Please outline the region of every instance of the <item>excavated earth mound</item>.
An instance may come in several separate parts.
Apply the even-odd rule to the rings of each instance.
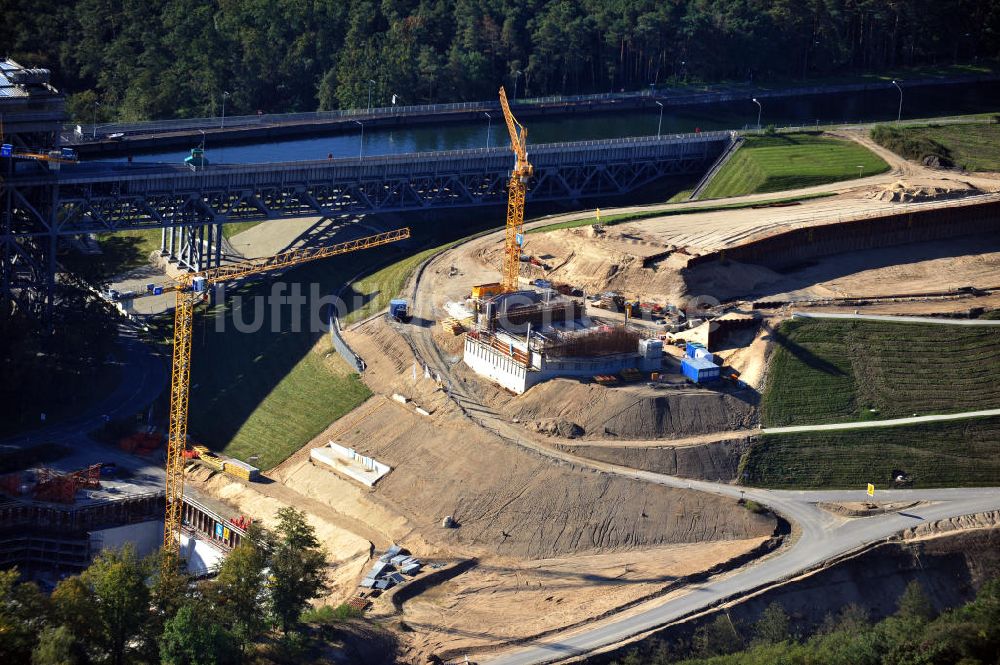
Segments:
[[[380,319],[367,324],[351,335],[348,342],[370,363],[364,377],[377,392],[401,394],[415,401],[406,405],[379,395],[338,421],[329,431],[329,437],[393,467],[391,472],[377,483],[370,498],[405,517],[416,532],[433,541],[475,554],[497,554],[528,558],[543,558],[573,553],[623,550],[689,542],[745,539],[771,535],[775,519],[742,509],[733,501],[706,494],[652,485],[559,463],[502,440],[472,423],[455,408],[435,382],[411,371],[412,355],[404,342]],[[442,518],[449,515],[460,525],[454,529],[441,528]],[[315,496],[336,506],[337,496]],[[425,416],[414,411],[417,404],[431,413]],[[374,349],[387,347],[394,353],[376,353]],[[295,478],[285,479],[294,488]]]
[[[556,379],[534,386],[521,396],[508,402],[504,409],[505,414],[530,428],[547,434],[566,437],[566,431],[579,438],[669,439],[716,432],[746,429],[757,423],[756,406],[729,394],[691,388],[660,390],[640,388],[609,388],[595,384],[584,384],[568,379]]]
[[[749,436],[700,445],[665,447],[614,447],[594,445],[576,445],[558,444],[560,449],[582,457],[628,467],[687,478],[720,482],[735,481],[741,455],[749,449],[750,441]]]

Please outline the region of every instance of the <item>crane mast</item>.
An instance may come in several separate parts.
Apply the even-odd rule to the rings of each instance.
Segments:
[[[517,238],[522,235],[526,192],[528,182],[533,173],[533,168],[527,157],[527,129],[516,120],[510,108],[504,87],[500,87],[499,93],[500,101],[511,141],[511,148],[515,155],[515,164],[511,174],[508,190],[508,201],[505,244],[501,283],[501,292],[511,292],[518,290],[518,282],[521,248]]]
[[[191,346],[194,306],[211,285],[247,276],[290,267],[311,261],[396,242],[410,237],[410,228],[403,228],[325,247],[293,250],[269,257],[244,261],[177,277],[170,289],[175,291],[175,313],[166,473],[166,503],[163,546],[163,564],[165,569],[178,564],[181,519],[184,485],[184,450],[187,442],[188,410],[190,386]]]

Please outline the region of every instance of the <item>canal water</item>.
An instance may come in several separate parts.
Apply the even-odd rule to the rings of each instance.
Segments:
[[[491,121],[484,114],[480,122],[461,122],[392,129],[365,129],[363,145],[360,126],[355,133],[343,133],[241,145],[206,145],[206,157],[214,163],[257,163],[324,159],[328,157],[349,157],[463,149],[507,145],[507,133],[501,116],[495,112]],[[649,110],[531,118],[525,121],[529,128],[529,144],[600,139],[688,132],[756,127],[758,108],[749,98],[741,101],[664,108],[661,122],[659,106]],[[884,90],[791,97],[762,100],[761,125],[783,126],[885,121],[896,120],[900,95],[894,86],[887,84]],[[902,114],[903,119],[1000,111],[1000,82],[904,88]],[[133,155],[136,161],[181,162],[190,152],[175,149],[171,151]]]

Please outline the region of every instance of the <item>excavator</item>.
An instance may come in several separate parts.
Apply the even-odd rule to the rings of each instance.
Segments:
[[[517,121],[511,110],[504,87],[500,86],[499,95],[500,102],[511,141],[511,148],[515,156],[515,161],[508,186],[508,201],[504,252],[500,282],[473,286],[473,297],[479,299],[503,293],[509,293],[517,290],[521,250],[523,242],[523,225],[526,193],[529,181],[533,174],[533,168],[528,160],[527,151],[527,129]]]
[[[184,453],[187,442],[188,412],[190,388],[191,346],[195,305],[206,297],[211,286],[249,276],[299,265],[308,262],[392,243],[409,238],[410,228],[402,228],[325,247],[297,249],[271,256],[229,264],[197,272],[180,274],[170,285],[149,289],[150,293],[174,292],[175,300],[169,422],[166,462],[166,504],[163,539],[163,565],[165,570],[175,569],[179,564],[179,552],[184,480]]]

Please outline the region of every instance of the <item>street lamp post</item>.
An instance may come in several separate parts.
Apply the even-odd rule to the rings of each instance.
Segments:
[[[376,83],[374,80],[368,79],[368,103],[367,110],[370,112],[371,108],[372,86]]]
[[[93,118],[93,140],[96,140],[97,118],[98,110],[99,106],[100,108],[100,103],[95,101],[94,103]]]
[[[903,92],[899,84],[896,80],[893,80],[892,83],[895,87],[896,86],[899,92],[899,103],[897,117],[897,123],[899,123],[901,119],[901,113],[903,98]]]
[[[752,102],[758,105],[758,116],[757,127],[758,133],[761,129],[761,125],[762,105],[756,98],[752,98]]]
[[[660,107],[659,118],[658,125],[657,138],[660,138],[661,134],[662,124],[662,118],[664,106],[660,101],[655,101],[656,105]]]
[[[491,120],[492,120],[491,116],[488,112],[484,112],[484,114],[488,119],[488,123],[486,143],[487,148],[490,147],[491,125]]]
[[[361,137],[359,149],[359,159],[363,159],[364,135],[364,126],[362,122],[355,120],[354,122],[361,127]]]
[[[222,96],[222,111],[220,128],[224,128],[226,99],[230,96],[230,93],[223,91]]]
[[[524,73],[520,70],[516,70],[515,75],[514,88],[513,92],[512,101],[516,101],[517,95],[518,78]]]

